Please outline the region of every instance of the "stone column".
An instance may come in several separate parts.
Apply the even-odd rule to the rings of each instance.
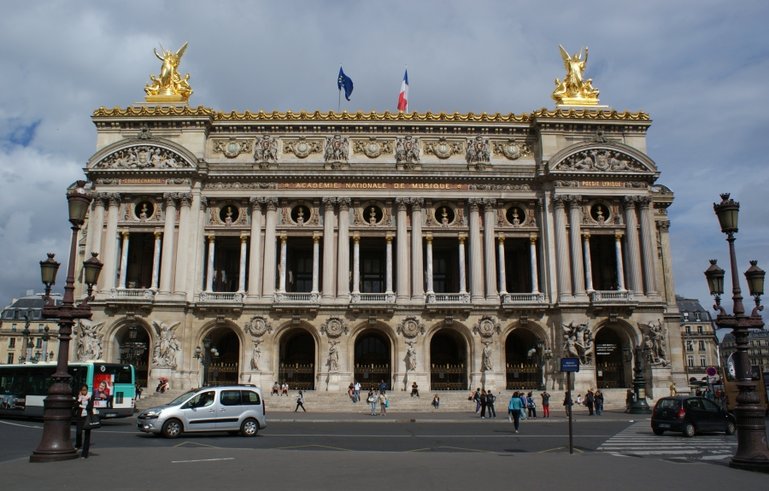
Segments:
[[[98,252],[103,260],[103,256],[101,253],[101,242],[104,225],[104,203],[106,195],[103,193],[97,193],[94,199],[91,213],[88,224],[88,230],[86,250],[86,256],[90,257],[90,252]]]
[[[489,300],[499,300],[497,289],[497,276],[494,245],[494,238],[496,218],[495,219],[496,207],[496,200],[490,199],[483,199],[484,210],[483,232],[485,267],[485,278],[486,298]]]
[[[641,268],[641,255],[639,245],[638,225],[636,211],[636,206],[637,197],[624,197],[625,211],[626,237],[625,241],[629,262],[629,277],[630,289],[639,294],[643,294],[643,276]]]
[[[130,236],[128,230],[122,230],[121,233],[122,238],[121,251],[120,269],[119,276],[119,288],[126,289],[127,264],[128,258],[129,240]]]
[[[165,206],[165,219],[161,263],[160,291],[164,293],[170,293],[171,289],[173,264],[175,258],[174,237],[176,222],[176,195],[169,193],[164,194]]]
[[[423,200],[420,198],[411,199],[412,213],[411,217],[412,261],[412,298],[417,301],[424,301],[424,270],[422,240],[422,212]]]
[[[589,293],[594,291],[593,283],[592,270],[591,252],[590,239],[591,236],[589,232],[585,232],[583,235],[583,248],[585,268],[586,272],[587,292]]]
[[[386,294],[393,294],[393,258],[392,256],[393,248],[392,244],[393,240],[393,236],[389,231],[386,235]]]
[[[156,291],[158,287],[159,275],[160,259],[162,236],[162,232],[159,230],[154,230],[154,243],[153,260],[152,277],[152,281],[151,288]]]
[[[432,244],[433,238],[432,234],[429,233],[424,236],[426,243],[426,292],[429,300],[431,295],[434,295],[433,276],[433,251]]]
[[[573,277],[574,297],[585,297],[585,285],[584,272],[582,260],[581,241],[581,223],[582,219],[581,204],[581,197],[577,196],[570,197],[569,216],[570,239]]]
[[[279,264],[278,268],[279,272],[279,283],[278,292],[286,292],[287,264],[286,256],[287,252],[287,233],[281,233],[279,237],[280,243],[280,249]]]
[[[396,252],[397,270],[397,300],[405,300],[409,299],[409,284],[410,280],[409,271],[408,245],[407,228],[407,205],[406,198],[396,198],[397,214],[397,248]]]
[[[249,296],[258,296],[260,291],[259,287],[262,264],[261,263],[261,242],[262,212],[262,198],[253,197],[250,199],[251,209],[251,229],[250,240],[249,263],[248,290]]]
[[[350,295],[350,246],[349,223],[349,210],[351,199],[346,198],[338,198],[339,211],[338,234],[338,253],[337,286],[338,297],[345,299],[349,299]]]
[[[359,296],[360,292],[360,236],[357,232],[353,234],[353,269],[352,292],[354,296]]]
[[[566,230],[565,197],[561,195],[553,196],[555,234],[556,250],[557,272],[556,270],[559,298],[562,300],[571,296],[572,292],[571,287],[571,272],[568,248],[568,243]]]
[[[319,293],[319,276],[320,246],[320,238],[322,234],[318,232],[314,232],[312,237],[313,243],[313,265],[312,276],[312,293],[316,294]]]
[[[459,279],[460,283],[459,285],[460,289],[460,293],[464,294],[467,293],[467,289],[466,266],[466,260],[465,243],[468,235],[462,233],[458,235],[458,243]]]
[[[479,199],[472,198],[468,200],[470,211],[469,216],[470,280],[470,292],[472,301],[480,301],[484,299],[482,266],[483,262],[480,233],[480,226],[479,207],[481,203]]]
[[[207,237],[208,250],[206,282],[206,292],[213,292],[213,283],[215,271],[214,268],[215,244],[215,235],[210,233]]]
[[[640,215],[641,227],[641,238],[643,253],[644,276],[646,295],[657,295],[656,280],[657,276],[656,269],[656,243],[654,235],[654,219],[650,211],[651,202],[651,198],[645,197],[640,199],[641,211]]]
[[[334,235],[334,210],[336,198],[323,198],[322,201],[324,208],[323,263],[323,277],[322,298],[329,300],[334,298],[335,287],[334,274],[336,267],[335,258]]]
[[[262,295],[267,298],[271,298],[275,290],[276,280],[276,236],[277,214],[277,198],[267,198],[265,203],[266,207],[265,228],[263,279],[262,286]]]
[[[502,233],[498,233],[498,248],[499,290],[499,295],[504,295],[507,293],[506,288],[506,277],[505,254],[505,235]]]
[[[190,209],[191,233],[188,253],[190,268],[189,276],[185,285],[180,285],[179,289],[186,290],[185,299],[189,302],[194,301],[195,294],[204,290],[205,265],[204,261],[205,253],[205,226],[207,219],[207,199],[200,194],[199,183],[194,186],[196,188],[192,194],[192,201]]]
[[[246,272],[247,245],[249,237],[247,234],[241,234],[240,239],[240,252],[239,273],[238,292],[242,293],[245,292]]]
[[[615,233],[615,247],[617,268],[618,288],[619,291],[624,291],[626,290],[624,278],[624,269],[622,249],[622,233]]]
[[[109,203],[108,207],[107,226],[105,235],[104,252],[103,258],[104,264],[100,278],[103,282],[103,290],[109,291],[115,288],[115,284],[117,273],[117,234],[118,218],[121,199],[120,195],[116,193],[108,194]]]
[[[193,233],[195,216],[191,212],[191,203],[193,198],[191,193],[183,193],[179,195],[180,205],[179,230],[175,263],[178,265],[186,265],[192,262],[189,258],[190,243],[194,242]],[[185,286],[187,282],[188,267],[179,266],[175,268],[174,291],[185,294],[187,290]]]
[[[539,293],[538,282],[539,282],[538,275],[538,267],[537,246],[536,246],[538,238],[536,234],[532,234],[530,237],[530,254],[531,266],[532,288],[532,293],[537,294]]]

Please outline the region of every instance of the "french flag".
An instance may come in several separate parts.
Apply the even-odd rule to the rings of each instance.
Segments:
[[[408,74],[407,69],[404,74],[398,99],[397,109],[401,112],[408,112],[408,88],[409,90]]]

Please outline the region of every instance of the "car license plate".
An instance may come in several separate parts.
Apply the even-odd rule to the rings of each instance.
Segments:
[[[670,428],[671,426],[670,424],[666,423],[661,423],[657,425],[659,426],[657,427],[662,428]]]

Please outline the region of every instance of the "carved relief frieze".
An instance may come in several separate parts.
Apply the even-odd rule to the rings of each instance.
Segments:
[[[367,139],[353,139],[353,151],[358,154],[363,154],[372,159],[377,158],[383,154],[389,154],[393,152],[393,141],[389,140],[372,137]]]
[[[257,139],[255,146],[254,155],[255,162],[259,165],[260,168],[268,168],[277,162],[278,144],[277,139],[269,135],[263,135],[261,138]]]
[[[253,139],[249,138],[237,138],[233,137],[228,139],[216,138],[212,138],[213,146],[213,152],[216,153],[221,154],[230,159],[238,157],[242,153],[251,152],[253,148]]]
[[[460,154],[463,152],[464,144],[462,140],[450,140],[446,138],[440,138],[436,140],[429,140],[425,142],[425,153],[434,155],[440,159],[447,159],[456,154]]]
[[[303,159],[312,154],[320,153],[322,150],[323,141],[319,139],[308,139],[304,137],[301,137],[297,139],[284,140],[283,145],[283,149],[284,153],[289,153],[294,155],[298,158]]]
[[[349,141],[347,137],[337,134],[326,138],[324,154],[324,159],[327,164],[332,164],[332,168],[334,168],[333,164],[343,164],[348,162],[349,156]]]
[[[505,141],[494,141],[493,146],[494,154],[503,156],[509,160],[516,160],[523,157],[529,157],[532,153],[532,148],[527,142],[513,139],[509,139]]]
[[[397,139],[395,154],[397,168],[401,170],[413,170],[419,168],[420,158],[420,152],[419,139],[409,135]]]
[[[181,155],[168,149],[151,145],[138,145],[118,150],[108,155],[95,164],[93,168],[116,169],[150,169],[192,168],[192,167]]]
[[[653,172],[653,170],[629,155],[623,152],[617,150],[601,149],[589,149],[578,152],[567,157],[555,166],[555,170],[562,171],[614,172]]]
[[[467,140],[466,153],[466,160],[469,165],[473,166],[486,165],[490,163],[490,152],[488,139],[480,136],[476,136]]]

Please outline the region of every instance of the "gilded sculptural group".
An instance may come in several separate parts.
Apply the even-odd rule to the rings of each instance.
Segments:
[[[177,69],[189,43],[185,43],[178,51],[162,50],[162,55],[157,52],[157,50],[153,50],[156,57],[162,62],[159,76],[150,75],[151,83],[145,86],[146,102],[187,102],[192,92],[189,82],[190,75],[186,74],[182,78]]]

